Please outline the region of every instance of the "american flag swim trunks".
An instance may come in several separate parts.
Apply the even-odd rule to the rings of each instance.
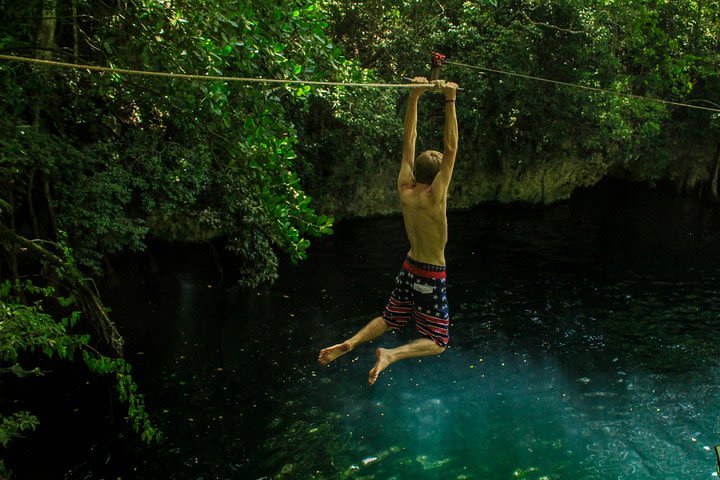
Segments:
[[[449,340],[449,314],[446,287],[446,267],[418,262],[407,256],[400,272],[396,278],[395,287],[390,296],[382,316],[385,321],[391,329],[396,330],[401,328],[412,318],[419,333],[432,340],[441,347],[446,347]]]

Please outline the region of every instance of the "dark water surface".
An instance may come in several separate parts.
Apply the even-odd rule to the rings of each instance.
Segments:
[[[115,319],[123,328],[138,380],[167,438],[161,446],[145,449],[131,437],[100,439],[79,463],[66,472],[66,478],[281,479],[329,478],[389,479],[713,479],[713,445],[720,442],[720,356],[720,217],[716,209],[655,191],[606,189],[578,195],[569,204],[533,209],[489,207],[451,214],[447,255],[452,324],[451,347],[440,357],[394,363],[372,388],[365,383],[376,346],[394,346],[413,338],[389,335],[361,347],[324,368],[314,363],[319,349],[344,339],[381,311],[407,248],[400,217],[341,223],[334,237],[317,242],[308,261],[298,267],[284,266],[277,286],[247,294],[222,286],[212,258],[203,253],[164,258],[157,273],[130,274],[107,295]]]

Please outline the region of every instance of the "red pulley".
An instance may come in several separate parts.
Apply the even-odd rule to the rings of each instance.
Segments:
[[[445,63],[446,56],[438,52],[433,52],[432,56],[431,65],[431,70],[429,80],[432,81],[436,80],[440,78],[440,69]]]

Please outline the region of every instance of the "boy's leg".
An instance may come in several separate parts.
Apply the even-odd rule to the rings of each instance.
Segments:
[[[441,347],[432,340],[428,338],[421,338],[399,347],[391,349],[377,348],[376,355],[377,360],[375,366],[370,370],[368,380],[370,385],[374,384],[378,377],[379,373],[393,363],[402,359],[441,354],[445,349],[445,347]]]
[[[371,321],[351,338],[343,342],[321,350],[319,355],[318,360],[321,365],[327,365],[335,359],[353,349],[358,345],[377,338],[388,330],[388,325],[382,317],[376,317]]]

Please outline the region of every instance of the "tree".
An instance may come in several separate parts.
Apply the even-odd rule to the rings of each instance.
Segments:
[[[365,67],[374,67],[388,78],[408,77],[427,72],[431,51],[441,51],[452,61],[632,94],[709,106],[718,101],[718,2],[611,2],[602,0],[580,3],[561,0],[530,2],[520,0],[473,2],[409,2],[400,0],[388,2],[331,2],[333,36],[345,43]],[[565,198],[579,185],[591,185],[608,174],[653,182],[668,179],[683,189],[699,191],[715,179],[717,117],[713,114],[494,73],[482,74],[477,70],[451,64],[444,68],[443,76],[458,81],[467,91],[460,95],[458,111],[462,151],[457,174],[466,181],[454,185],[453,197],[455,206],[471,205],[484,200],[550,202]],[[418,136],[434,140],[443,118],[431,110]]]
[[[100,275],[105,254],[145,249],[149,234],[170,240],[205,241],[220,239],[240,260],[239,284],[250,288],[275,279],[279,250],[296,262],[306,258],[311,237],[332,233],[333,217],[316,213],[298,175],[296,112],[308,111],[310,98],[328,93],[305,87],[278,87],[107,75],[3,62],[0,66],[0,84],[5,96],[0,108],[0,241],[5,255],[0,261],[3,345],[15,345],[0,356],[4,373],[34,372],[19,366],[20,354],[41,354],[66,360],[81,359],[94,372],[113,375],[120,397],[127,401],[132,425],[150,440],[157,437],[130,376],[130,366],[121,358],[121,339],[86,275]],[[251,77],[339,80],[361,78],[367,74],[344,56],[325,34],[327,13],[315,1],[278,1],[220,0],[182,1],[132,0],[100,3],[81,0],[33,0],[0,3],[0,48],[2,52],[145,70]],[[4,415],[0,435],[4,443],[24,429],[33,428],[38,419],[23,411]],[[31,275],[32,284],[19,280]]]

